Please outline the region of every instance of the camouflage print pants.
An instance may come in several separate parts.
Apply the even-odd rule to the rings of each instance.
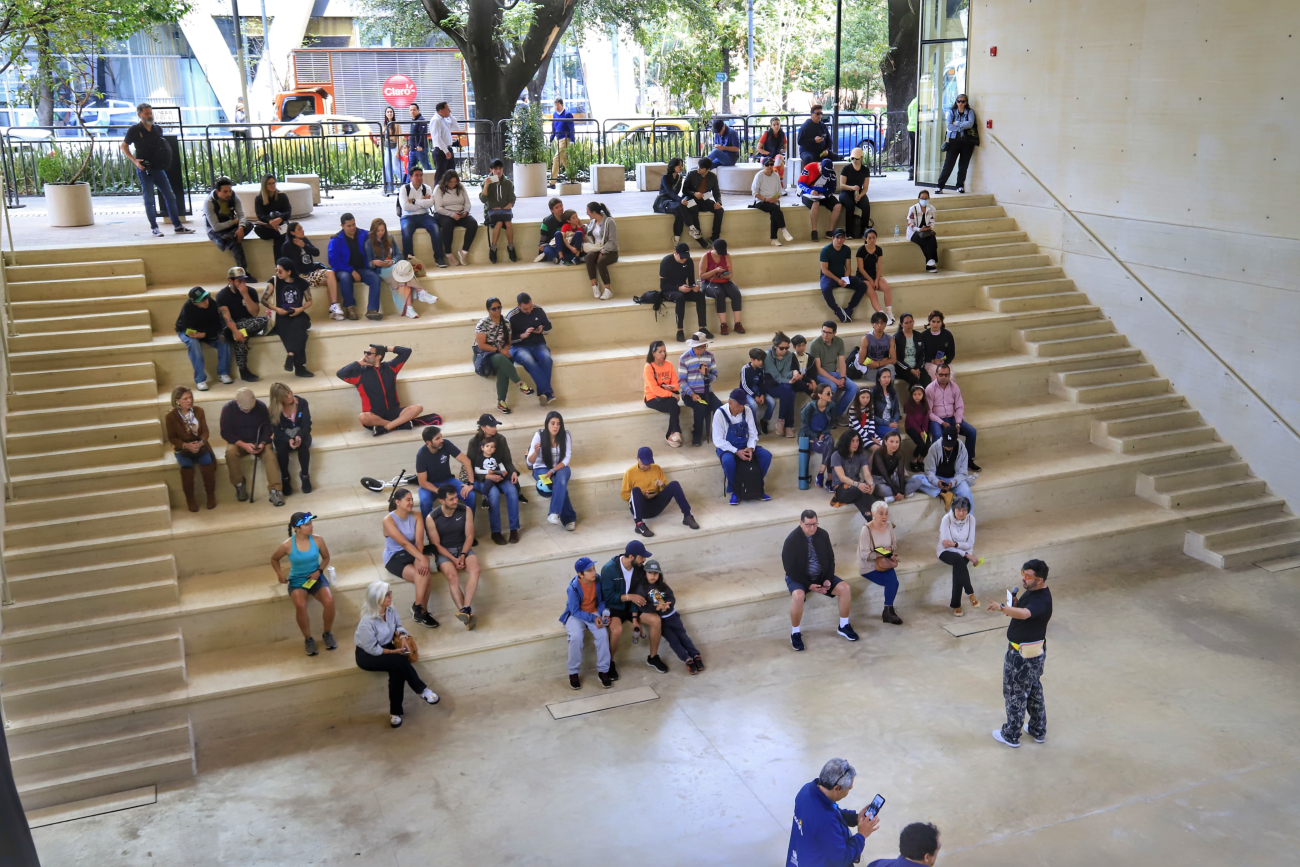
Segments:
[[[1029,719],[1028,730],[1031,736],[1038,738],[1045,737],[1047,724],[1044,695],[1040,681],[1044,669],[1046,653],[1032,659],[1024,659],[1017,650],[1008,646],[1004,659],[1003,674],[1003,690],[1007,719],[1002,729],[1002,736],[1010,743],[1018,743],[1021,737],[1024,718],[1027,710]]]

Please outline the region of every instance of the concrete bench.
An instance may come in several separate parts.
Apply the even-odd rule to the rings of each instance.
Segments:
[[[285,183],[305,183],[312,187],[312,201],[314,205],[320,205],[321,201],[320,190],[320,180],[319,175],[313,173],[311,174],[290,174],[285,176]]]
[[[734,166],[718,166],[712,170],[717,174],[720,190],[725,193],[740,194],[750,193],[754,176],[763,169],[759,163],[739,163]]]
[[[658,192],[662,177],[666,174],[667,162],[652,162],[636,164],[636,181],[638,190],[644,192]]]
[[[624,192],[626,184],[626,171],[622,164],[592,164],[589,168],[593,194]]]
[[[293,219],[300,219],[311,214],[314,208],[312,187],[305,183],[293,183],[287,182],[277,183],[277,190],[287,196],[290,202]],[[234,185],[233,190],[240,200],[247,220],[255,220],[255,201],[260,194],[260,183]]]

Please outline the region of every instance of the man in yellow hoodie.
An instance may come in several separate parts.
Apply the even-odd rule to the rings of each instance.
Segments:
[[[625,472],[622,485],[622,498],[629,503],[635,523],[635,533],[651,538],[654,534],[645,523],[645,519],[658,516],[667,506],[670,501],[675,500],[684,517],[682,523],[692,529],[699,529],[679,482],[668,482],[662,469],[654,462],[652,450],[642,446],[638,451],[636,464]]]

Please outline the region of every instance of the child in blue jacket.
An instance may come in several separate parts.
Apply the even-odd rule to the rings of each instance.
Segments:
[[[581,689],[578,672],[581,666],[585,629],[592,633],[596,647],[598,676],[603,687],[610,688],[612,684],[609,673],[611,657],[607,630],[609,615],[597,579],[595,561],[587,557],[581,557],[575,563],[576,576],[571,580],[567,590],[566,607],[558,620],[565,625],[568,636],[567,664],[571,689]]]

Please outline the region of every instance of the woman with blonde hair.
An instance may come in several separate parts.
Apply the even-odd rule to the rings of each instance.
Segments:
[[[202,408],[195,406],[192,390],[182,384],[173,389],[171,396],[172,410],[165,416],[165,427],[167,439],[174,449],[175,458],[181,469],[182,488],[189,511],[198,512],[199,507],[195,494],[195,466],[201,472],[207,494],[206,508],[213,509],[216,505],[215,456],[209,442],[209,431]]]
[[[307,399],[296,395],[286,384],[276,382],[270,388],[268,409],[271,413],[273,444],[280,470],[284,496],[293,493],[289,468],[290,455],[296,451],[299,459],[302,494],[311,493],[312,487],[309,475],[312,422]]]
[[[862,528],[858,545],[859,568],[863,578],[884,588],[884,606],[882,612],[882,622],[898,625],[904,623],[893,607],[899,585],[896,569],[899,561],[894,525],[889,521],[889,505],[883,500],[878,500],[871,505],[871,519]]]
[[[376,580],[369,585],[354,636],[355,656],[358,667],[366,671],[387,672],[389,680],[390,726],[395,729],[402,724],[403,708],[403,685],[406,684],[428,704],[437,704],[440,699],[421,679],[410,659],[413,645],[392,604],[391,586],[383,580]]]
[[[275,176],[267,173],[262,180],[259,194],[255,200],[255,213],[254,232],[259,238],[272,241],[273,260],[279,260],[288,232],[287,222],[291,216],[291,205],[287,195],[278,191]]]

